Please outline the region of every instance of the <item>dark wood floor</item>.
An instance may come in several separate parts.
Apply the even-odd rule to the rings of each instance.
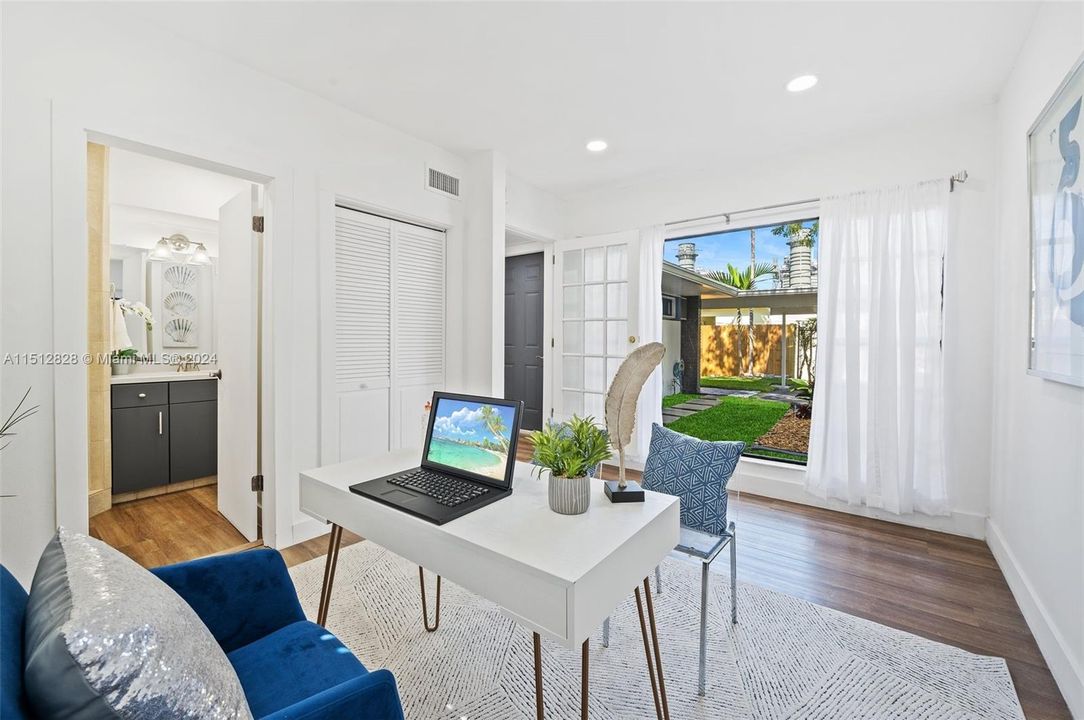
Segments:
[[[738,527],[738,578],[971,652],[1005,657],[1028,720],[1072,720],[1068,710],[1009,589],[987,545],[981,541],[745,494],[731,499],[731,515]],[[326,535],[284,550],[287,563],[292,565],[327,554]],[[521,440],[519,459],[529,459],[529,450]],[[344,545],[361,540],[344,531]],[[725,563],[719,563],[721,572],[729,572]]]
[[[218,553],[245,545],[247,541],[217,510],[217,487],[210,485],[189,490],[122,503],[90,519],[90,534],[124,553],[145,567],[154,567]]]

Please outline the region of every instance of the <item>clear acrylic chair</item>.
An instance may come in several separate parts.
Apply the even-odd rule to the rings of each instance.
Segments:
[[[705,695],[706,677],[707,622],[709,598],[709,570],[711,564],[728,544],[730,549],[731,622],[737,624],[736,561],[736,524],[728,513],[728,494],[727,485],[745,445],[741,442],[714,442],[698,440],[656,425],[653,429],[651,446],[643,475],[642,484],[645,489],[678,496],[681,500],[681,524],[679,542],[674,550],[701,561],[701,581],[698,694]],[[603,647],[609,647],[610,618],[603,625]],[[663,593],[661,567],[656,566],[656,593]]]

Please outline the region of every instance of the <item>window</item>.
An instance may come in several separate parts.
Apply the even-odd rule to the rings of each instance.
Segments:
[[[676,431],[709,440],[743,440],[746,444],[745,456],[805,464],[808,445],[811,387],[815,380],[817,260],[819,221],[813,217],[670,239],[665,243],[663,279],[664,307],[664,344],[668,345],[664,366],[675,369],[664,384],[664,423]],[[683,320],[665,312],[667,296],[699,299],[699,312],[689,305]],[[691,334],[699,339],[699,353],[695,351],[696,343],[680,341]],[[697,372],[682,372],[679,363],[697,368]],[[699,396],[695,393],[690,380],[699,379]]]

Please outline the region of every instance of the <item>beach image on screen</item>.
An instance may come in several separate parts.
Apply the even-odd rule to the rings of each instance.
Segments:
[[[441,398],[433,409],[435,414],[431,439],[427,456],[428,461],[499,480],[504,480],[514,418],[514,409],[507,406]]]

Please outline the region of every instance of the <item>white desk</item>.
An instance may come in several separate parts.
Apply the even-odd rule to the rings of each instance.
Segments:
[[[657,683],[653,665],[658,664],[656,707],[659,718],[669,718],[647,576],[678,543],[680,527],[678,498],[647,491],[644,503],[613,504],[605,497],[602,482],[595,483],[590,509],[583,515],[567,516],[552,512],[548,506],[546,480],[532,477],[532,465],[517,462],[512,495],[441,526],[433,524],[350,492],[349,485],[417,466],[419,458],[416,450],[323,467],[301,473],[300,506],[303,512],[333,524],[318,622],[325,623],[343,527],[497,604],[506,615],[535,634],[537,708],[541,719],[540,634],[571,649],[583,646],[583,718],[586,714],[588,638],[633,588],[639,605],[643,586],[651,635],[650,643],[641,605],[641,626],[652,689]],[[436,616],[439,624],[439,577]]]

